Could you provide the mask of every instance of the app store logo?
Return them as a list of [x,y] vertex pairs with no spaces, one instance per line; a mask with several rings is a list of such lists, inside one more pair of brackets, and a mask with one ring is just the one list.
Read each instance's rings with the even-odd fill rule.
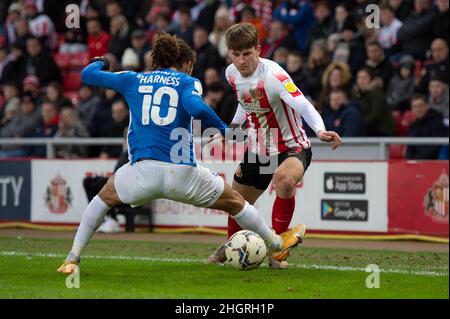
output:
[[324,173],[324,193],[347,194],[364,194],[366,190],[366,179],[364,173]]

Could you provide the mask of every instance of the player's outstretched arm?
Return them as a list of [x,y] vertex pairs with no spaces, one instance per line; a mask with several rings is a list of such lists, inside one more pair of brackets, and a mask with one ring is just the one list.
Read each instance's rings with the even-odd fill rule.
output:
[[89,85],[102,87],[109,88],[122,93],[126,85],[126,76],[124,76],[130,72],[124,72],[112,73],[104,70],[109,70],[109,61],[104,57],[96,57],[91,60],[90,64],[83,69],[81,73],[81,79],[84,83]]
[[311,103],[307,101],[304,106],[302,110],[301,114],[310,127],[313,129],[317,136],[321,141],[332,143],[332,150],[336,149],[340,146],[341,142],[341,138],[337,132],[331,131],[327,131],[320,115]]
[[203,100],[199,95],[191,94],[187,96],[183,96],[183,105],[188,113],[190,115],[197,119],[200,119],[205,126],[206,127],[213,127],[219,129],[222,135],[225,136],[226,131],[228,127],[218,116]]
[[333,131],[323,131],[321,130],[317,132],[317,134],[318,138],[322,141],[332,143],[332,149],[334,150],[338,148],[340,146],[341,142],[341,138],[338,133],[337,133]]
[[332,143],[332,149],[334,150],[340,146],[341,142],[340,136],[335,131],[327,131],[322,118],[315,108],[306,98],[296,86],[288,75],[284,73],[284,72],[269,78],[269,84],[271,87],[289,107],[300,113],[309,126],[316,134],[321,141]]

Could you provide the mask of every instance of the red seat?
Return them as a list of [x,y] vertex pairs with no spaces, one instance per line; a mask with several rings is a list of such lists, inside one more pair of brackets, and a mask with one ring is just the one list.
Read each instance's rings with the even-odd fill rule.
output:
[[400,111],[392,111],[391,113],[394,121],[395,127],[395,132],[396,136],[402,136],[402,134],[401,119],[402,115]]
[[89,63],[89,54],[86,50],[86,52],[83,52],[75,53],[71,55],[70,66],[72,70],[76,69],[83,68]]
[[405,156],[407,146],[403,144],[398,145],[396,144],[392,145],[389,145],[388,147],[389,159],[403,159]]
[[67,53],[55,53],[54,56],[54,60],[57,65],[61,71],[64,71],[68,69],[70,64],[71,59],[71,55]]
[[415,63],[415,79],[418,80],[421,78],[421,74],[423,66],[423,61],[419,60],[416,60]]
[[401,123],[402,130],[403,134],[404,135],[406,136],[408,132],[408,130],[410,126],[416,119],[414,113],[411,111],[405,111],[402,116]]
[[77,91],[81,85],[81,77],[79,72],[71,72],[64,76],[63,83],[63,90],[64,92],[69,91]]

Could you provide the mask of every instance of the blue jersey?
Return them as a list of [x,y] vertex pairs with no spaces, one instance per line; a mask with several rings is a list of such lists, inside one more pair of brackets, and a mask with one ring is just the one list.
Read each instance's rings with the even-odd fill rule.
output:
[[218,128],[224,136],[226,126],[209,106],[205,104],[201,96],[202,91],[200,81],[186,74],[169,69],[161,69],[150,72],[139,73],[128,71],[114,73],[102,71],[103,62],[97,61],[87,66],[82,72],[82,81],[89,85],[98,86],[112,89],[117,91],[123,95],[130,109],[130,122],[128,132],[128,147],[130,160],[133,165],[138,159],[149,158],[165,162],[196,166],[194,151],[192,131],[192,118],[199,118],[205,126]]

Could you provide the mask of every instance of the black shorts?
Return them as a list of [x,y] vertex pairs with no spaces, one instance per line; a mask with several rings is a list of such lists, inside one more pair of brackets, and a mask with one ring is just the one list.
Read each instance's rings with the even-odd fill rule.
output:
[[296,148],[298,149],[293,149],[287,152],[272,156],[258,156],[253,153],[246,151],[243,159],[239,166],[240,170],[240,175],[238,176],[235,172],[234,180],[239,183],[245,185],[253,186],[258,189],[264,190],[269,186],[276,168],[285,160],[290,157],[297,157],[303,165],[305,173],[311,162],[312,154],[311,149]]

